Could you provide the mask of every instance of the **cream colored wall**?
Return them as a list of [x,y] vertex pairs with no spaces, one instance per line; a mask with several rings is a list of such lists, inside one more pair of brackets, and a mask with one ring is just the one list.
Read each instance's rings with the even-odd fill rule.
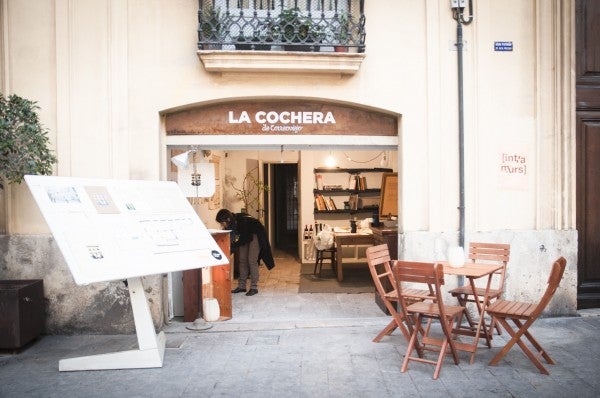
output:
[[[446,2],[382,1],[366,3],[368,53],[356,76],[205,73],[196,56],[196,0],[142,2],[138,1],[75,1],[59,0],[41,5],[36,1],[3,1],[9,12],[6,89],[40,101],[43,122],[49,127],[59,155],[58,174],[63,175],[142,179],[159,179],[164,163],[160,155],[160,110],[227,97],[287,95],[346,100],[402,113],[401,154],[403,226],[404,230],[455,230],[457,226],[458,176],[457,167],[456,51],[452,51],[456,26]],[[536,105],[540,63],[546,55],[540,54],[535,21],[551,18],[555,10],[539,6],[537,1],[478,1],[474,23],[464,27],[465,50],[465,116],[467,220],[469,229],[538,228],[538,209],[553,208],[539,193],[539,187],[548,184],[547,175],[539,175],[540,121],[536,117],[551,118],[550,114],[538,115]],[[526,190],[518,191],[499,190],[497,180],[498,147],[508,143],[508,148],[518,142],[529,148],[533,165]],[[44,223],[33,209],[26,189],[15,189],[11,201],[11,232],[16,233],[44,232]],[[508,53],[492,52],[493,40],[514,41],[515,51]],[[404,23],[396,23],[400,14]]]
[[[197,0],[58,0],[43,2],[35,0],[0,0],[2,14],[2,89],[5,94],[15,93],[39,102],[42,122],[48,127],[59,158],[57,175],[157,180],[166,177],[167,160],[160,111],[225,98],[286,96],[320,98],[332,101],[348,101],[401,114],[398,159],[400,178],[401,242],[405,254],[414,257],[439,236],[452,242],[458,228],[457,68],[454,48],[456,26],[447,1],[382,0],[365,2],[367,53],[357,75],[254,73],[207,73],[196,56]],[[540,246],[547,231],[569,231],[547,256],[568,252],[571,276],[575,274],[576,245],[574,187],[573,56],[574,26],[573,1],[547,0],[477,0],[474,23],[464,27],[466,195],[467,232],[498,231],[492,238],[501,239],[505,231],[534,231],[518,253],[525,258]],[[25,186],[12,187],[6,202],[9,234],[36,234],[49,232]],[[524,189],[510,190],[499,188],[498,158],[506,145],[508,151],[526,148],[531,164]],[[514,52],[493,52],[493,41],[513,41]],[[315,154],[308,152],[299,161],[311,170]],[[303,167],[300,182],[314,177]],[[311,208],[302,207],[302,218],[310,217]]]

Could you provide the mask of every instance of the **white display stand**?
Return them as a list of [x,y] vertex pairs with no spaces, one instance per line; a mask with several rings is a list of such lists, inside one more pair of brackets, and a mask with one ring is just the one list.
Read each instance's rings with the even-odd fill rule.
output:
[[166,341],[164,332],[156,334],[141,280],[141,278],[128,278],[128,285],[131,301],[139,349],[133,350],[66,359],[59,360],[59,371],[101,370],[114,369],[147,368],[162,367]]
[[110,180],[27,175],[25,179],[54,237],[77,284],[82,285],[92,283],[127,279],[139,347],[135,350],[60,360],[59,371],[162,367],[165,347],[165,336],[163,332],[156,334],[140,276],[161,274],[218,265],[225,265],[229,262],[176,183],[165,181],[146,181]]

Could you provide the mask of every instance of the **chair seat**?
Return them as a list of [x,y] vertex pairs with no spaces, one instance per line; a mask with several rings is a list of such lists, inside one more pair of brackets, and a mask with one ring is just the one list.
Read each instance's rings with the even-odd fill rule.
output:
[[[412,301],[411,302],[424,300],[425,299],[431,299],[432,297],[431,293],[427,290],[421,289],[414,289],[408,288],[403,290],[405,297]],[[398,295],[396,290],[385,293],[385,298],[392,301],[398,301]]]
[[531,315],[537,306],[537,304],[513,301],[502,300],[498,300],[488,307],[487,311],[490,315],[494,315],[504,317],[523,319],[526,319],[531,316]]
[[[456,296],[461,295],[473,295],[473,291],[470,285],[464,285],[466,286],[461,286],[451,290],[449,293],[456,297]],[[501,295],[502,291],[498,289],[494,289],[490,288],[488,294],[488,298],[496,298]],[[477,296],[482,297],[485,293],[485,288],[476,287]]]
[[[417,302],[412,304],[407,307],[407,311],[413,313],[420,313],[427,316],[440,316],[440,311],[439,307],[437,303],[425,302]],[[450,318],[454,317],[460,314],[464,309],[464,307],[460,306],[444,305],[444,310],[447,317]]]
[[404,289],[403,290],[403,295],[407,298],[418,299],[420,300],[429,299],[433,297],[431,292],[428,290],[422,289],[406,288]]

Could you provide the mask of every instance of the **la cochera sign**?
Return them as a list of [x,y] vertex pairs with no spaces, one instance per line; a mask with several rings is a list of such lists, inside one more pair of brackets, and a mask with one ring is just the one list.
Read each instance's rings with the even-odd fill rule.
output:
[[398,119],[397,115],[361,107],[322,101],[285,99],[275,100],[257,100],[227,101],[198,106],[179,110],[165,114],[165,129],[168,135],[252,135],[256,134],[267,135],[331,135],[398,136]]
[[291,132],[298,133],[302,130],[304,125],[325,125],[330,124],[335,125],[336,121],[333,112],[309,111],[268,111],[260,110],[252,114],[247,111],[242,111],[238,113],[231,111],[228,112],[228,123],[233,125],[246,124],[252,124],[256,123],[260,124],[262,132]]

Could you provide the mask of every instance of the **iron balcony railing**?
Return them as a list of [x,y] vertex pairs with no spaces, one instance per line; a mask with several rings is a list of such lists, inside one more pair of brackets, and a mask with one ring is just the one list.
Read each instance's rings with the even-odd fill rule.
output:
[[285,51],[300,51],[323,52],[344,51],[365,52],[365,27],[364,0],[199,0],[198,24],[198,49]]

